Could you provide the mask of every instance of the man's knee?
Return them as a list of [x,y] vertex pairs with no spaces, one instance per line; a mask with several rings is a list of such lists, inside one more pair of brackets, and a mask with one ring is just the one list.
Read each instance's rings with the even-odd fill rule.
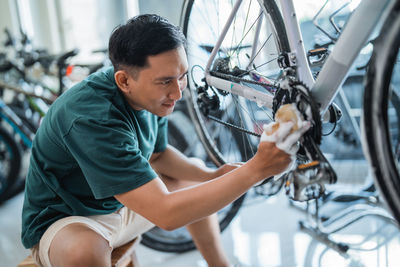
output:
[[52,241],[49,251],[49,255],[52,266],[109,266],[111,259],[111,249],[105,239],[97,233],[83,225],[75,224],[66,227],[59,232]]
[[[161,179],[167,187],[167,189],[171,192],[188,187],[199,184],[200,182],[178,179],[158,173]],[[199,158],[191,157],[188,159],[194,164],[200,167],[202,167],[206,166],[205,162]]]
[[193,163],[200,167],[204,167],[206,166],[205,162],[202,159],[194,157],[190,157],[189,160]]

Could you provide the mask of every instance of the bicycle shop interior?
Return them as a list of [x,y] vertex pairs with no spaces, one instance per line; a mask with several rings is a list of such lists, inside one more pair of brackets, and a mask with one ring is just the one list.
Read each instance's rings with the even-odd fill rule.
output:
[[[0,266],[16,266],[32,253],[24,247],[21,241],[22,208],[24,199],[25,178],[28,170],[32,141],[43,117],[59,95],[92,73],[112,66],[107,54],[108,39],[115,27],[140,14],[157,14],[168,19],[171,23],[184,28],[184,8],[200,1],[204,10],[217,10],[219,6],[228,7],[217,11],[215,16],[229,15],[231,5],[237,1],[231,0],[47,0],[0,0],[0,216]],[[337,125],[323,125],[323,133],[331,133],[322,139],[321,149],[336,171],[337,183],[326,186],[326,192],[319,199],[302,202],[292,200],[283,179],[254,186],[236,204],[223,209],[218,215],[227,221],[221,234],[223,247],[232,266],[255,267],[301,267],[352,266],[375,267],[400,266],[400,233],[398,224],[385,205],[364,154],[360,134],[360,121],[363,92],[363,78],[371,53],[371,44],[367,44],[342,86],[341,93],[334,102],[343,110],[343,117]],[[334,44],[332,34],[338,34],[332,25],[342,28],[359,0],[305,0],[294,2],[306,50],[331,48]],[[165,231],[157,228],[142,236],[142,242],[135,249],[140,266],[208,267],[200,252],[193,247],[187,249],[180,245],[192,238],[184,229]],[[177,102],[174,112],[168,116],[168,142],[187,156],[201,158],[209,168],[217,168],[217,164],[199,136],[192,114],[188,109],[187,95],[183,93],[183,99]],[[222,130],[217,138],[220,146],[225,148],[237,140],[226,137]],[[197,39],[211,51],[207,36],[199,29]],[[317,68],[327,53],[314,56],[313,64]],[[257,0],[248,0],[241,3],[242,7],[249,7]],[[229,152],[241,156],[246,152],[235,146],[236,152]],[[12,185],[8,186],[8,179],[12,179]],[[205,26],[200,20],[198,27]],[[228,127],[221,123],[218,128]],[[260,142],[254,136],[253,142]],[[214,20],[202,17],[208,21]]]

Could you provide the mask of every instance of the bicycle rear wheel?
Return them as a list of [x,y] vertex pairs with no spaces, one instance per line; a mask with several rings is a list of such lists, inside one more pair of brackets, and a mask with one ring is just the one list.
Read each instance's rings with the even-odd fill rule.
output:
[[[189,111],[199,136],[211,158],[217,166],[229,162],[248,161],[256,152],[259,140],[256,136],[262,133],[262,124],[270,122],[272,118],[272,111],[243,97],[210,87],[204,92],[200,89],[203,84],[204,70],[211,53],[233,6],[236,1],[224,0],[215,1],[205,0],[186,1],[186,6],[182,18],[183,31],[187,39],[187,49],[189,66],[188,85],[185,97],[187,101]],[[232,81],[240,82],[263,92],[274,93],[274,83],[280,78],[281,70],[277,62],[281,53],[289,51],[289,45],[281,14],[274,0],[255,1],[244,0],[240,6],[212,65],[212,75]]]
[[10,189],[14,185],[17,180],[20,169],[21,161],[21,156],[20,151],[17,144],[12,137],[7,131],[0,127],[0,203],[6,200]]
[[[154,227],[154,228],[142,235],[142,239],[141,243],[146,246],[153,249],[165,252],[177,252],[181,253],[195,249],[195,245],[188,231],[184,228],[180,228],[176,230],[172,231],[166,231],[158,227]],[[223,209],[218,212],[219,224],[221,232],[225,230],[236,215],[244,201],[245,195],[244,195]]]
[[387,20],[382,28],[382,32],[374,44],[374,50],[367,75],[367,79],[364,98],[364,107],[363,126],[365,130],[364,135],[367,144],[366,148],[375,178],[377,184],[387,204],[397,221],[400,222],[400,170],[399,166],[400,154],[400,138],[399,133],[400,112],[394,107],[400,103],[400,57],[399,49],[400,47],[400,2],[397,1]]

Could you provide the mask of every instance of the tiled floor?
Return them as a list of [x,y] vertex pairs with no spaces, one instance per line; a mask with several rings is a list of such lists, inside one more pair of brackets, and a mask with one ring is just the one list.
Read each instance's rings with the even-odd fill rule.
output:
[[[290,204],[285,195],[281,194],[267,200],[248,198],[239,214],[223,234],[224,246],[231,260],[239,266],[310,267],[317,266],[321,267],[334,266],[364,267],[400,266],[400,258],[398,254],[400,250],[400,235],[397,227],[375,216],[367,216],[342,230],[332,235],[332,239],[350,244],[350,248],[347,254],[342,255],[313,238],[299,229],[298,222],[306,217],[304,212]],[[19,240],[20,230],[20,216],[23,198],[22,193],[0,207],[0,266],[14,266],[30,252],[23,248]],[[186,267],[195,266],[202,267],[206,265],[200,254],[196,251],[180,254],[158,252],[140,245],[138,252],[139,261],[143,267]],[[323,207],[331,213],[339,212],[344,207],[338,204]]]

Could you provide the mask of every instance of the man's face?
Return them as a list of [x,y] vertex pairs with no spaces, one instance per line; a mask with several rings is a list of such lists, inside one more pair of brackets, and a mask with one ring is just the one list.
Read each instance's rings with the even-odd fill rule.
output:
[[154,56],[148,56],[148,65],[142,69],[135,75],[129,75],[128,92],[123,92],[128,102],[134,109],[139,110],[145,109],[154,114],[160,116],[165,116],[173,112],[176,101],[182,97],[182,90],[186,88],[187,82],[187,76],[188,66],[186,54],[183,46],[176,49],[170,50]]

